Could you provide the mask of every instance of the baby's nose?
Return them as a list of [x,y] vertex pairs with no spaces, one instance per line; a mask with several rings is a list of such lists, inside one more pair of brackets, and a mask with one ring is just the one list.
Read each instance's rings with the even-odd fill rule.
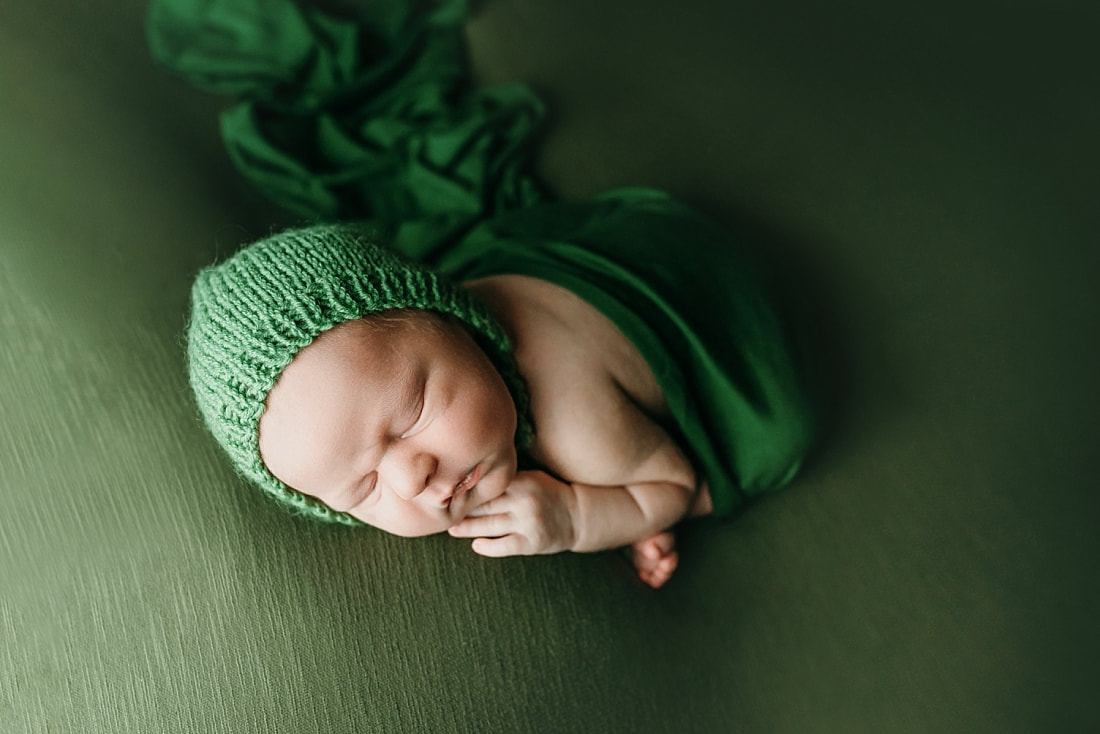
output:
[[418,452],[410,456],[404,467],[400,469],[400,475],[394,478],[392,485],[395,492],[404,499],[411,500],[416,497],[430,485],[436,471],[438,463],[434,458],[428,454]]

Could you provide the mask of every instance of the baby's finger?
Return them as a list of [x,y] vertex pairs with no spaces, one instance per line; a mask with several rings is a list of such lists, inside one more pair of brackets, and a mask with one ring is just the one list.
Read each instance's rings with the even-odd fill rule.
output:
[[521,535],[512,534],[501,537],[490,538],[486,537],[479,537],[472,542],[472,549],[480,555],[488,557],[505,557],[525,554],[523,550],[525,541]]
[[475,507],[470,510],[465,517],[474,517],[497,514],[501,514],[507,511],[508,504],[510,503],[510,498],[506,493]]
[[447,530],[452,537],[496,537],[506,535],[513,530],[510,516],[502,514],[487,515],[474,517],[468,516]]

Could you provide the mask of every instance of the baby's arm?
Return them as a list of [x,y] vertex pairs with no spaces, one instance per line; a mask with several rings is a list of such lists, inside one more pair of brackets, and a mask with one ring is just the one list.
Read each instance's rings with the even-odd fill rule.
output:
[[476,538],[472,548],[480,554],[493,557],[554,553],[564,551],[589,552],[624,546],[660,533],[688,515],[696,495],[695,488],[671,482],[642,482],[616,486],[601,486],[561,481],[542,471],[520,472],[503,495],[473,510],[467,518],[450,529],[451,536]]
[[552,553],[569,550],[587,552],[638,544],[662,533],[685,517],[710,514],[710,495],[676,441],[640,407],[641,401],[628,396],[616,380],[578,358],[547,374],[539,381],[529,381],[533,411],[539,430],[532,454],[548,471],[520,472],[503,495],[480,506],[449,531],[454,537],[475,538],[473,549],[480,554],[495,556]]

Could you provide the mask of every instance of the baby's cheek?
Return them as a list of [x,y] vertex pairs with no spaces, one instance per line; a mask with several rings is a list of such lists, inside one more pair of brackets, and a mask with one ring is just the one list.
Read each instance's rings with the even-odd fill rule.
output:
[[495,441],[506,437],[510,442],[514,436],[517,421],[515,409],[510,394],[505,389],[500,391],[492,390],[481,390],[479,395],[469,395],[471,399],[469,403],[471,422],[475,423],[482,438]]
[[497,417],[495,411],[489,410],[485,405],[478,405],[468,413],[469,418],[466,422],[466,434],[470,450],[479,450],[483,451],[500,443],[506,432]]

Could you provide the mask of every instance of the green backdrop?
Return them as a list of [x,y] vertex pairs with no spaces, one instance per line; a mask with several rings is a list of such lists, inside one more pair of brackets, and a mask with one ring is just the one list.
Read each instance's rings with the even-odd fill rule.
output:
[[684,3],[488,0],[467,26],[475,67],[483,81],[530,80],[549,101],[555,119],[539,155],[539,173],[567,199],[633,183],[665,187],[731,225],[752,222],[772,255],[809,276],[843,374],[837,412],[818,455],[795,484],[728,523],[700,521],[682,533],[682,568],[663,591],[642,588],[618,554],[490,561],[448,537],[412,541],[292,520],[235,479],[192,411],[179,345],[189,280],[198,267],[290,219],[270,210],[235,178],[216,137],[217,101],[155,70],[144,47],[142,1],[78,5],[49,0],[0,8],[0,643],[0,732],[1086,732],[1100,730],[1100,584],[1098,247],[1100,176],[1097,11],[1087,3],[932,2],[908,7],[857,0],[766,7],[695,0]]

